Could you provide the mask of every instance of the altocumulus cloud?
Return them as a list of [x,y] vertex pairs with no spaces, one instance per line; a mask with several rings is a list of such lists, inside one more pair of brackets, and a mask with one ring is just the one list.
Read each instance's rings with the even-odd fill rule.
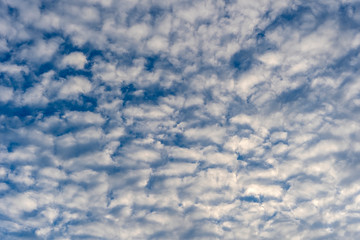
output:
[[60,0],[0,1],[0,239],[356,239],[360,238],[360,161],[360,81],[359,77],[360,51],[360,3],[354,0],[270,0],[248,1],[204,0],[200,1]]

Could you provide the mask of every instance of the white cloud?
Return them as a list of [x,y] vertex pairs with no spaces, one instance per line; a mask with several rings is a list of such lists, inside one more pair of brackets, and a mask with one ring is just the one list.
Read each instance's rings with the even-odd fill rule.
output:
[[25,193],[20,193],[13,195],[9,195],[7,196],[2,198],[3,205],[2,203],[0,206],[0,211],[4,214],[10,217],[20,217],[20,215],[26,212],[30,212],[36,209],[37,209],[38,205],[36,201],[33,196],[33,192],[23,192]]
[[135,160],[133,161],[138,161],[151,162],[156,161],[161,159],[160,153],[156,151],[152,150],[144,149],[137,149],[139,150],[132,152],[134,153],[129,153],[128,156],[129,158]]
[[180,158],[189,160],[193,160],[197,161],[203,159],[204,157],[202,151],[199,149],[185,148],[173,147],[169,149],[169,155],[172,157],[176,158]]
[[85,55],[81,52],[73,52],[68,55],[64,56],[64,57],[61,62],[61,66],[63,67],[67,67],[68,66],[73,67],[76,69],[83,69],[85,64],[87,63],[87,60]]
[[25,66],[12,64],[0,64],[0,72],[3,72],[11,74],[11,75],[20,74],[21,72],[28,73],[29,69]]
[[170,163],[163,167],[159,169],[156,173],[160,175],[175,176],[177,176],[187,174],[192,174],[195,170],[197,166],[197,164],[191,163],[182,163],[178,162],[180,163]]
[[45,62],[50,61],[58,49],[59,45],[63,41],[59,39],[52,39],[47,41],[43,40],[39,40],[33,45],[27,48],[26,48],[20,53],[21,57],[28,59],[31,61],[36,62],[42,63]]
[[274,197],[278,198],[281,197],[282,193],[282,189],[280,186],[272,185],[266,186],[264,185],[252,184],[248,186],[247,185],[245,192],[246,195],[254,195],[258,197],[261,195],[268,197]]
[[45,95],[46,89],[44,85],[40,84],[37,85],[29,89],[28,88],[25,94],[23,94],[23,96],[22,103],[28,105],[45,105],[47,104],[49,100],[48,99]]
[[215,143],[220,144],[222,143],[226,133],[226,130],[215,125],[216,126],[210,126],[202,128],[192,128],[185,130],[184,134],[188,139],[193,140],[210,140],[214,142]]
[[121,127],[116,127],[118,128],[111,129],[107,135],[106,136],[111,139],[116,139],[121,137],[125,135],[125,129]]
[[167,38],[159,36],[154,36],[147,42],[147,46],[150,50],[155,52],[156,53],[160,51],[164,51],[167,50],[168,46],[168,42]]
[[85,124],[102,125],[105,121],[105,119],[100,115],[102,114],[86,111],[87,112],[72,111],[68,111],[70,112],[66,112],[63,117],[65,119],[72,124],[81,124],[79,125]]
[[239,136],[234,136],[229,139],[229,140],[225,145],[226,148],[232,151],[235,151],[240,153],[241,154],[247,154],[252,151],[257,151],[258,154],[263,152],[262,151],[262,150],[258,148],[259,146],[263,141],[263,139],[255,135],[251,135],[248,139],[247,137],[241,138],[237,137]]
[[12,100],[13,96],[13,89],[11,88],[0,86],[0,102],[7,102],[11,100]]
[[66,173],[56,168],[47,167],[40,170],[39,174],[45,177],[51,178],[59,180],[67,178],[66,177]]
[[155,106],[147,105],[142,105],[138,107],[129,107],[125,109],[124,110],[124,114],[131,118],[136,118],[155,119],[161,119],[167,117],[172,113],[173,113],[173,109],[170,107],[166,105]]
[[[359,203],[358,170],[357,158],[360,151],[358,118],[359,112],[358,49],[360,41],[358,30],[360,15],[355,1],[319,1],[315,2],[270,0],[252,1],[131,1],[89,0],[48,2],[12,0],[0,4],[0,49],[1,55],[0,120],[0,212],[7,218],[1,220],[0,238],[28,233],[40,238],[59,239],[89,238],[116,239],[169,239],[174,238],[195,239],[356,239],[359,234],[357,224]],[[248,61],[248,69],[241,67],[243,61]]]
[[270,135],[272,136],[270,137],[272,142],[281,141],[285,141],[287,138],[287,134],[288,136],[287,132],[274,132]]
[[288,145],[287,145],[283,143],[279,143],[275,145],[272,148],[272,152],[277,155],[285,153],[288,149]]
[[0,52],[5,52],[9,50],[8,45],[5,39],[1,39],[0,42]]
[[103,132],[101,128],[91,127],[90,127],[78,132],[75,134],[76,142],[82,144],[90,142],[96,140],[101,140],[101,139],[103,136]]
[[134,40],[139,41],[143,39],[148,36],[148,35],[150,31],[149,26],[146,24],[136,24],[128,29],[128,36],[129,36],[134,39]]
[[74,76],[67,80],[61,88],[59,92],[59,97],[61,98],[65,98],[69,97],[76,96],[79,94],[85,94],[91,91],[92,87],[92,85],[90,81],[83,77]]

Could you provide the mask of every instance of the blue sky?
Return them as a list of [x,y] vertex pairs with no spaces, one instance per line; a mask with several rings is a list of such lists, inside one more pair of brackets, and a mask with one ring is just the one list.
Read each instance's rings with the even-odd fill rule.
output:
[[300,0],[214,1],[69,0],[51,1],[0,0],[0,239],[9,239],[316,239],[360,239],[360,186],[359,182],[360,132],[360,81],[359,77],[360,51],[360,2],[352,0],[305,1]]

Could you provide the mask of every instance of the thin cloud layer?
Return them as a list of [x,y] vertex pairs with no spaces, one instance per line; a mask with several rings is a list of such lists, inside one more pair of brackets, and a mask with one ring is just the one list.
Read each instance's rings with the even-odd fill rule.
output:
[[0,239],[356,239],[360,237],[359,218],[360,190],[359,179],[360,133],[359,57],[360,47],[360,7],[359,2],[339,0],[310,2],[270,0],[256,1],[128,1],[97,0],[85,1],[14,1],[0,1]]

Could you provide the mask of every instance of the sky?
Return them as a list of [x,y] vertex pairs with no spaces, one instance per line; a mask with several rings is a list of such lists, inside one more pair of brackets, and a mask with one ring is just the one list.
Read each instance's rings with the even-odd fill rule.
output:
[[360,239],[360,8],[360,2],[355,0],[143,0],[0,0],[0,239],[85,239],[96,240],[131,239]]

